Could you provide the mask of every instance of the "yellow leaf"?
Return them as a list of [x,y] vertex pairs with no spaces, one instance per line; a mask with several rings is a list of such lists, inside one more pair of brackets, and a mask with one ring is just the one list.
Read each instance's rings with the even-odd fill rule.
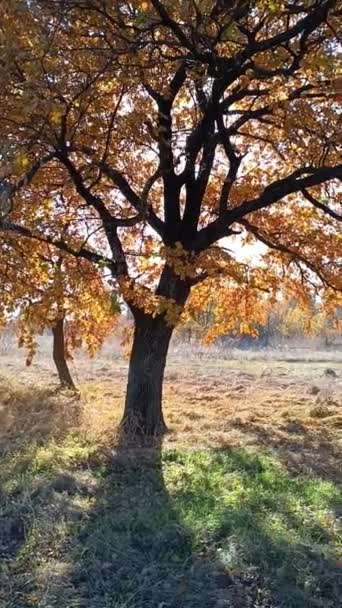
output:
[[63,114],[63,109],[58,107],[56,107],[51,111],[50,115],[50,119],[51,121],[54,125],[58,125],[60,122],[61,118]]
[[19,169],[24,171],[29,167],[30,163],[28,156],[24,155],[22,155],[16,159],[16,165],[17,165]]

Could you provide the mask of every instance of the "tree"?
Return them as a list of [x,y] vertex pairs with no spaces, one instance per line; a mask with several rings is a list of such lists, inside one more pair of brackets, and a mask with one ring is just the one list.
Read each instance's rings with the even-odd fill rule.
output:
[[28,353],[26,361],[27,365],[31,364],[37,348],[36,335],[42,335],[45,329],[51,329],[53,340],[53,356],[61,386],[76,389],[67,362],[72,356],[73,351],[85,344],[90,355],[94,355],[113,328],[118,318],[119,306],[115,297],[110,294],[100,270],[82,259],[78,260],[61,252],[57,253],[45,244],[8,234],[0,243],[0,286],[2,294],[0,312],[0,326],[6,326],[15,319],[19,337],[19,345],[26,348]]
[[321,336],[324,340],[325,346],[329,346],[341,333],[342,324],[339,315],[339,309],[338,304],[335,304],[333,309],[326,304],[324,305],[317,303],[308,303],[304,305],[295,301],[287,302],[286,308],[283,307],[279,330],[284,335],[291,338],[301,337],[308,335],[317,337]]
[[[2,149],[3,200],[13,199],[13,208],[2,221],[1,230],[47,243],[77,258],[108,267],[134,317],[135,329],[129,372],[123,426],[151,435],[165,430],[161,404],[163,375],[170,339],[189,297],[205,300],[208,287],[215,288],[225,281],[224,306],[233,311],[242,293],[244,303],[238,314],[248,313],[247,329],[261,317],[265,291],[294,289],[295,294],[324,289],[332,297],[341,286],[338,252],[341,191],[337,188],[342,176],[339,136],[340,98],[338,69],[340,0],[290,0],[286,2],[234,0],[119,0],[114,3],[108,0],[4,0],[1,61],[8,71],[0,92],[0,114]],[[267,249],[253,265],[242,264],[224,247],[238,234],[241,248],[259,240]]]

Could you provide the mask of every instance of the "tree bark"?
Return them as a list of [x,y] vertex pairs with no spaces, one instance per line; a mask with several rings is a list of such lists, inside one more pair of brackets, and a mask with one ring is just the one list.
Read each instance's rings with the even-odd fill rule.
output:
[[[133,309],[135,327],[132,351],[130,361],[125,406],[121,427],[126,432],[148,436],[156,436],[161,435],[167,430],[163,415],[162,406],[162,397],[164,373],[169,345],[174,327],[166,322],[165,315],[159,315],[154,318],[141,310]],[[171,269],[167,267],[163,271],[156,294],[171,298],[182,309],[190,291],[190,286],[175,276]]]
[[173,327],[167,325],[163,317],[154,318],[144,313],[136,315],[133,345],[130,362],[124,414],[122,424],[125,431],[141,435],[156,436],[163,434],[166,430],[162,409],[162,392],[165,364]]
[[76,388],[72,378],[67,364],[66,357],[65,347],[64,324],[64,318],[60,318],[52,328],[53,338],[53,357],[57,370],[60,382],[62,386],[74,389]]

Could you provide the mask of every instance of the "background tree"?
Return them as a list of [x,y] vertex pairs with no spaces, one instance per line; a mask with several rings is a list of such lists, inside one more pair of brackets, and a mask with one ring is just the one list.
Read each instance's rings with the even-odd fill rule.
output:
[[[135,327],[123,424],[147,434],[161,433],[165,427],[161,408],[163,373],[172,330],[183,312],[192,288],[206,300],[206,282],[217,285],[222,277],[229,277],[229,294],[224,305],[235,311],[241,292],[245,304],[239,307],[239,315],[248,309],[248,331],[254,315],[260,321],[265,290],[293,287],[295,292],[327,290],[331,294],[341,287],[338,223],[341,219],[338,180],[342,178],[338,63],[341,4],[340,0],[235,1],[103,0],[37,1],[4,0],[1,34],[3,44],[0,59],[7,72],[0,94],[3,199],[14,199],[11,214],[2,220],[1,230],[47,243],[87,263],[106,264],[134,315]],[[227,239],[239,233],[241,247],[259,241],[268,249],[260,258],[259,269],[244,267],[224,249]]]
[[282,308],[282,315],[279,316],[279,333],[290,338],[300,338],[306,335],[310,335],[314,337],[322,337],[326,346],[329,346],[341,333],[342,326],[339,311],[339,306],[332,310],[318,304],[312,303],[306,306],[298,302],[292,301]]
[[[304,345],[312,338],[322,338],[326,347],[335,343],[341,335],[342,321],[340,298],[335,293],[332,302],[323,302],[309,298],[311,293],[300,293],[300,299],[294,299],[295,286],[287,292],[283,290],[273,294],[265,291],[262,297],[251,298],[250,291],[242,289],[233,289],[228,285],[213,283],[210,289],[208,280],[205,284],[207,307],[204,311],[202,289],[194,290],[189,300],[178,331],[179,339],[187,339],[195,344],[212,344],[222,337],[226,338],[220,344],[228,346],[237,346],[266,347],[277,344],[284,340],[300,340]],[[232,307],[232,297],[235,297],[235,308]]]
[[118,319],[119,307],[117,300],[110,292],[99,269],[82,259],[78,260],[70,256],[52,251],[50,246],[31,240],[18,238],[9,233],[0,243],[0,286],[1,294],[0,325],[5,327],[14,321],[19,340],[19,345],[26,348],[28,352],[26,361],[27,365],[31,364],[37,349],[36,336],[43,334],[46,329],[51,329],[53,340],[52,351],[61,386],[75,388],[67,361],[72,358],[72,352],[84,345],[91,356],[102,346],[104,340],[111,332]]

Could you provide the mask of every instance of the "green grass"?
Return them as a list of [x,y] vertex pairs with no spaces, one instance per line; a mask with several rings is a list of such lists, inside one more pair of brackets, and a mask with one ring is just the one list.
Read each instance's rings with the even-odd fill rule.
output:
[[339,604],[342,584],[341,535],[337,523],[342,501],[340,489],[331,482],[301,476],[291,477],[281,463],[265,454],[243,449],[189,452],[150,450],[108,452],[72,436],[58,442],[53,441],[42,446],[31,446],[5,457],[1,463],[0,550],[1,566],[0,605],[6,608],[143,608],[230,608],[260,607],[277,608],[336,608]]

